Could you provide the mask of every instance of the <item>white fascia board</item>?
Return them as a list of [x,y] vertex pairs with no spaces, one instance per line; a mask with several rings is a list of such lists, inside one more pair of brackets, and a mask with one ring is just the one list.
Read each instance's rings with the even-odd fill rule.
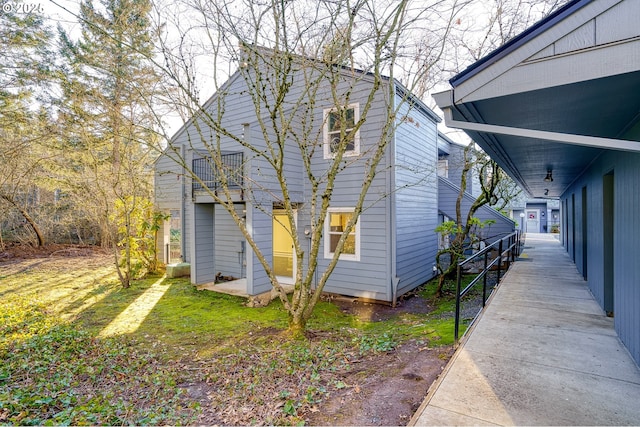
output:
[[529,129],[463,121],[454,119],[452,112],[451,107],[439,107],[443,109],[446,126],[459,129],[492,134],[507,135],[558,142],[563,144],[584,146],[603,149],[616,150],[632,152],[640,152],[640,142],[636,141],[606,138],[572,134]]

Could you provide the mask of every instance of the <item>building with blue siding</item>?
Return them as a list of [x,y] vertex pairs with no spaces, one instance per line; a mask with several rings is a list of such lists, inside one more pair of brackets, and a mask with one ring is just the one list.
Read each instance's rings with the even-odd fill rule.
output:
[[[462,175],[465,166],[464,155],[465,146],[455,142],[439,131],[438,138],[438,201],[439,223],[446,221],[456,221],[456,208],[458,199],[461,193]],[[491,243],[513,232],[516,228],[513,220],[487,204],[478,207],[474,217],[487,224],[481,229],[476,231],[478,238],[485,243]],[[476,168],[471,168],[466,177],[467,184],[460,200],[461,215],[465,218],[471,207],[481,193],[481,185]],[[446,247],[448,238],[441,235],[440,248]]]
[[[252,238],[275,270],[280,284],[294,283],[296,265],[290,237],[291,227],[287,216],[281,211],[282,193],[269,168],[253,149],[265,146],[265,130],[258,123],[255,103],[247,93],[247,79],[239,69],[202,108],[212,116],[220,118],[219,128],[242,130],[242,142],[214,130],[202,119],[194,116],[173,137],[169,147],[155,163],[155,187],[157,208],[172,215],[161,233],[160,245],[166,263],[175,262],[179,256],[190,265],[191,282],[198,285],[211,283],[221,276],[237,280],[249,296],[260,295],[273,289],[270,280],[225,206],[213,199],[204,185],[216,192],[216,176],[207,157],[207,141],[217,141],[226,167],[238,171],[227,176],[234,205],[237,216],[244,220]],[[324,289],[327,292],[393,303],[401,295],[433,278],[437,243],[435,229],[438,223],[437,148],[437,124],[441,119],[396,81],[384,79],[383,84],[345,157],[345,168],[336,181],[318,261],[318,270],[321,274],[331,261],[334,236],[350,213],[361,189],[371,148],[383,137],[390,110],[395,116],[388,142],[353,235],[350,247],[341,256]],[[316,177],[325,173],[332,157],[331,141],[338,128],[333,128],[335,103],[331,95],[331,80],[327,77],[311,102],[313,123],[306,130],[310,144],[317,146],[308,162]],[[290,199],[296,208],[296,230],[301,241],[307,244],[306,231],[312,227],[309,182],[300,150],[295,143],[284,145],[285,176]],[[364,108],[374,83],[371,75],[345,68],[341,72],[350,96],[346,116],[353,115],[357,121]],[[304,105],[299,101],[309,88],[303,84],[303,69],[291,75],[292,88],[283,104]],[[301,133],[304,121],[293,123]],[[185,171],[186,165],[197,175],[197,179]],[[176,158],[185,159],[183,166],[176,162]],[[253,150],[242,144],[250,140]]]
[[451,89],[434,96],[444,113],[446,126],[462,129],[508,172],[531,197],[552,197],[560,200],[560,240],[604,312],[613,317],[616,332],[635,360],[640,364],[640,263],[637,256],[640,237],[640,190],[640,24],[640,2],[636,0],[574,0],[451,79]]

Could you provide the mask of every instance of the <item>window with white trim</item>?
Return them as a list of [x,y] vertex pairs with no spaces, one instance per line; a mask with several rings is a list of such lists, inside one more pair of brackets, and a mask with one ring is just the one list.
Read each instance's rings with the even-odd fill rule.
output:
[[359,131],[353,132],[355,125],[359,119],[359,104],[349,104],[346,108],[342,107],[324,110],[324,158],[327,159],[333,158],[342,145],[344,148],[343,156],[356,156],[360,154]]
[[[354,215],[354,208],[329,208],[325,225],[324,254],[326,258],[332,258],[334,254],[341,236],[346,229],[348,223]],[[339,259],[344,260],[360,261],[360,221],[358,221],[348,235]]]

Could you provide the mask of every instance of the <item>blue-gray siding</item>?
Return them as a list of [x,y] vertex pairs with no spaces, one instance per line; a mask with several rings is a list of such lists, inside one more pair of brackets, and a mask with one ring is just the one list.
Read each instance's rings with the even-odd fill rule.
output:
[[[271,257],[272,249],[272,207],[270,203],[259,205],[252,203],[247,203],[247,222],[250,226],[250,231],[254,241],[269,263],[273,266]],[[272,286],[264,268],[254,251],[248,248],[247,263],[247,291],[249,295],[256,295],[270,290]]]
[[[640,363],[640,282],[640,262],[638,262],[638,242],[640,238],[640,222],[637,217],[640,206],[640,193],[637,188],[640,181],[640,154],[609,152],[599,157],[583,175],[562,195],[563,219],[567,220],[563,237],[563,244],[573,259],[579,272],[587,277],[588,285],[597,301],[604,307],[605,301],[605,282],[603,214],[605,207],[603,203],[603,177],[613,171],[614,191],[613,237],[614,303],[613,311],[616,331],[636,362]],[[587,242],[583,246],[583,218],[586,218]],[[586,188],[586,213],[583,213],[583,187]],[[585,273],[583,259],[586,255],[588,270]]]
[[194,225],[192,247],[192,258],[191,279],[193,283],[198,284],[208,283],[214,281],[216,272],[214,266],[214,247],[212,243],[214,236],[214,204],[193,204]]
[[[409,110],[409,106],[406,102],[401,108],[400,113],[401,122],[395,130],[395,149],[393,170],[395,174],[394,185],[397,190],[393,194],[392,207],[395,219],[396,263],[395,276],[399,279],[398,294],[404,293],[424,283],[433,277],[433,267],[437,250],[437,236],[434,231],[438,223],[437,209],[438,199],[437,190],[437,132],[436,123],[417,109]],[[401,102],[397,97],[396,102]]]
[[[490,220],[496,221],[495,223],[487,226],[481,232],[484,239],[490,242],[515,230],[515,222],[488,206],[484,205],[478,209],[475,216],[483,221]],[[455,221],[456,215],[456,203],[460,188],[446,178],[438,177],[438,205],[440,212]],[[475,198],[468,193],[464,193],[464,195],[461,206],[462,220],[464,221]]]
[[[400,125],[395,136],[397,149],[389,145],[366,199],[360,223],[360,261],[340,260],[326,286],[325,291],[386,301],[393,300],[393,271],[400,280],[401,293],[422,283],[431,277],[437,242],[433,229],[437,222],[437,190],[435,184],[435,168],[437,155],[435,117],[424,111],[416,109],[408,113],[415,121]],[[239,255],[241,236],[226,214],[212,203],[213,198],[198,198],[194,204],[190,196],[190,180],[187,179],[188,198],[185,219],[190,231],[184,233],[189,249],[194,284],[212,281],[217,272],[238,277],[242,274]],[[271,210],[281,197],[280,188],[272,169],[263,158],[224,136],[218,143],[221,151],[244,151],[246,186],[245,196],[247,225],[256,243],[267,260],[271,263],[272,241],[272,227]],[[361,157],[345,159],[350,162],[337,179],[330,207],[353,207],[361,190],[371,149],[379,142],[387,115],[385,95],[380,91],[360,132]],[[264,134],[255,115],[255,107],[246,93],[243,78],[236,73],[223,88],[226,97],[223,122],[228,129],[242,131],[256,148],[265,148]],[[301,154],[295,141],[285,144],[285,174],[292,201],[298,203],[298,225],[300,232],[310,225],[308,183],[303,168]],[[311,163],[314,174],[321,177],[326,171],[330,160],[323,159],[322,140],[323,109],[332,107],[331,91],[319,91],[315,100],[313,130],[308,133],[308,142],[317,146]],[[205,120],[197,119],[198,127],[193,122],[187,125],[174,136],[173,143],[185,145],[189,153],[204,149],[205,143],[216,142],[215,136]],[[271,285],[256,255],[247,245],[246,264],[247,292],[252,295],[271,290]],[[351,93],[350,103],[360,103],[361,112],[371,84],[365,76]],[[167,178],[161,185],[169,187],[169,201],[180,197],[176,183]],[[304,82],[294,76],[292,99],[304,95]],[[320,275],[329,263],[321,247],[318,270]],[[216,102],[215,96],[202,108],[215,112]],[[302,121],[295,119],[290,125],[298,132],[302,132]],[[270,130],[265,133],[271,141],[276,141],[276,135]],[[394,194],[398,186],[407,187]],[[398,168],[391,164],[394,160],[398,162]]]
[[[391,262],[389,256],[387,243],[390,239],[388,218],[389,188],[389,181],[383,161],[371,187],[364,205],[364,210],[360,219],[360,261],[340,260],[325,287],[323,291],[386,301],[391,301]],[[375,103],[368,113],[366,122],[360,130],[361,157],[345,159],[352,163],[339,174],[335,181],[335,188],[330,205],[331,208],[354,207],[364,179],[366,162],[370,156],[368,152],[381,140],[382,126],[386,121],[387,110],[382,94],[377,94]],[[366,80],[357,84],[349,103],[359,103],[361,115],[370,85]],[[335,106],[328,91],[316,100],[317,109],[315,113],[317,123],[322,123],[323,110]],[[330,160],[324,159],[321,147],[312,160],[312,169],[317,176],[321,176],[327,170]],[[325,270],[331,259],[325,259],[322,245],[318,262],[319,275]]]
[[155,202],[158,209],[165,211],[172,209],[180,209],[181,199],[182,183],[183,177],[181,176],[182,169],[180,165],[170,158],[162,154],[155,163],[155,173],[154,182]]
[[[214,235],[215,251],[214,266],[217,274],[219,272],[224,276],[231,276],[237,278],[244,277],[245,272],[244,265],[245,255],[242,251],[243,247],[244,238],[237,225],[227,210],[221,204],[216,204],[214,216],[215,222],[215,231]],[[241,218],[243,214],[244,204],[235,204],[235,210]]]

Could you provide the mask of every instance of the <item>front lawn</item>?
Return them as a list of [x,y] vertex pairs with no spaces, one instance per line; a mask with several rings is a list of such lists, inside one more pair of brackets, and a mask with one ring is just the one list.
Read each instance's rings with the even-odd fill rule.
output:
[[247,308],[244,299],[195,289],[187,280],[153,277],[137,282],[128,290],[119,287],[108,257],[92,255],[84,257],[29,259],[0,265],[0,292],[3,308],[0,321],[0,424],[110,424],[300,424],[335,392],[349,386],[343,378],[357,366],[359,370],[375,355],[389,352],[410,339],[426,347],[451,345],[452,318],[400,311],[383,321],[369,321],[344,312],[332,302],[320,302],[309,325],[308,341],[285,340],[286,314],[278,300],[263,308]]

